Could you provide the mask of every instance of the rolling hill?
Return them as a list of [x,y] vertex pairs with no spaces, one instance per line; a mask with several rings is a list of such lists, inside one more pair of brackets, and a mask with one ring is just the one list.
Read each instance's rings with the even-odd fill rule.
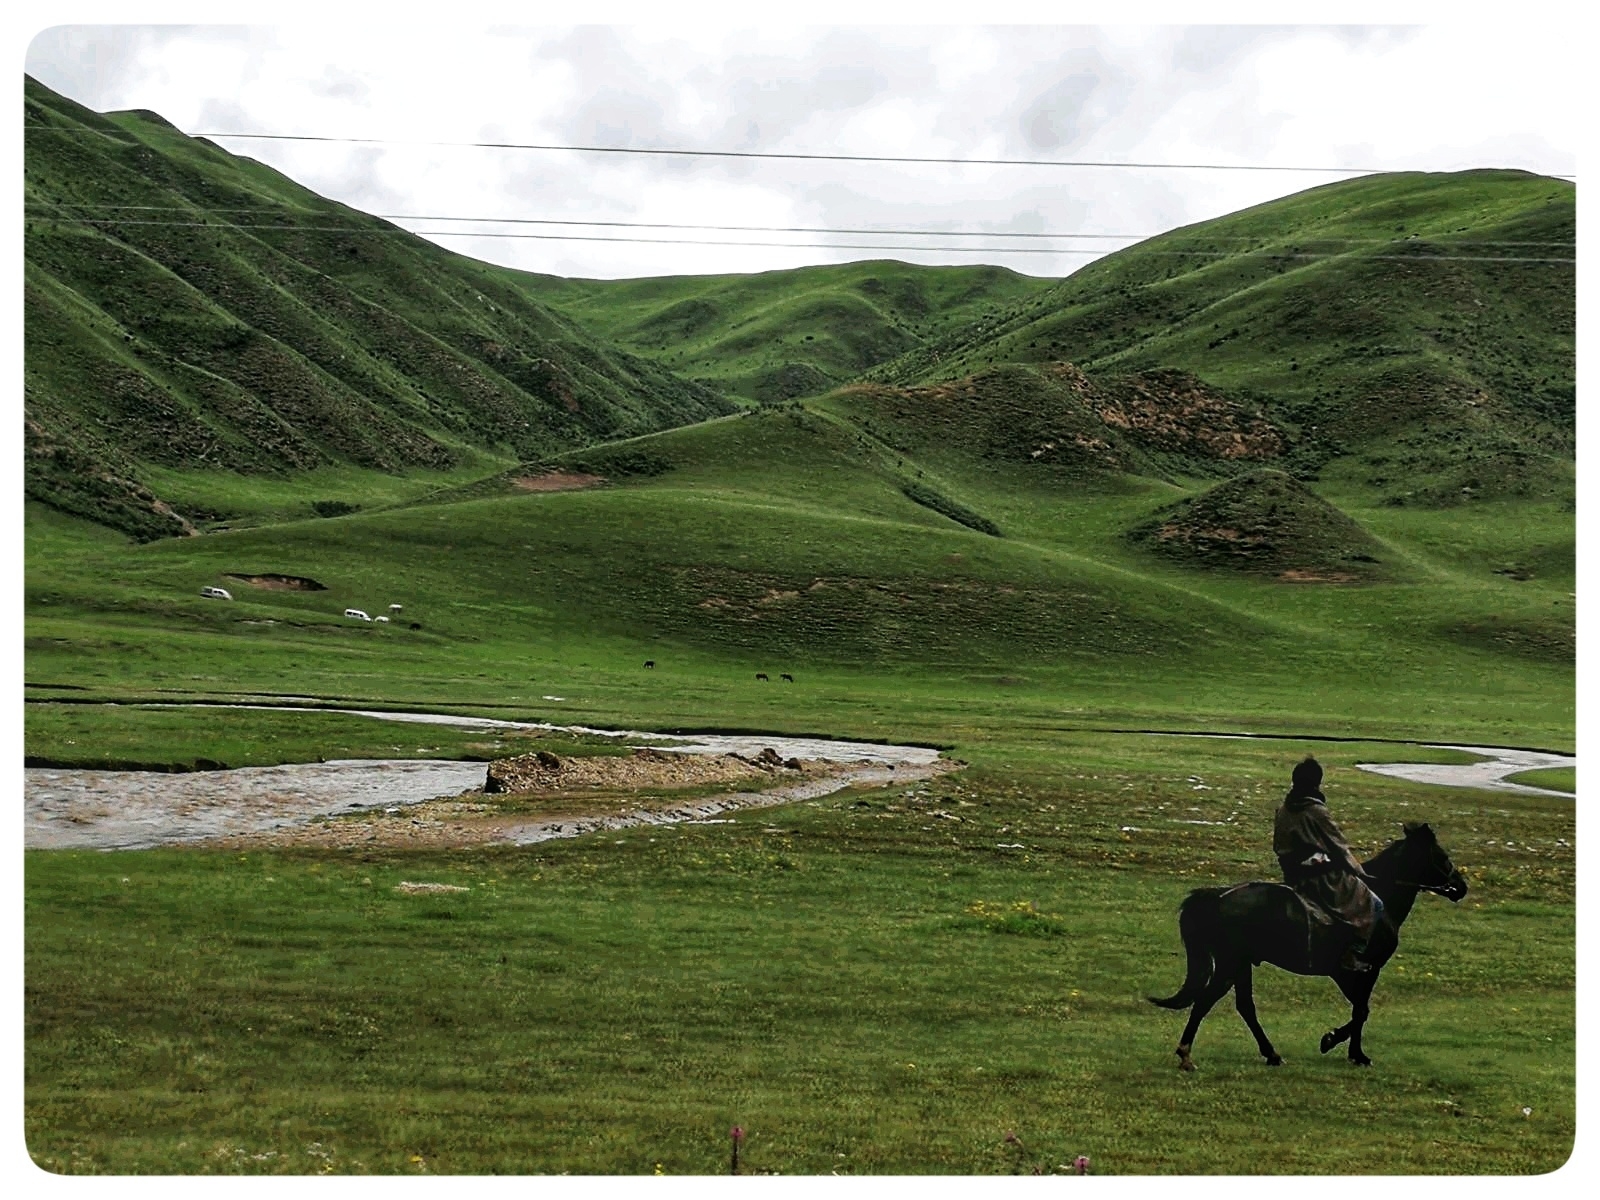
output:
[[[271,171],[187,138],[148,114],[93,115],[29,86],[29,130],[27,672],[34,696],[309,695],[364,701],[467,704],[596,721],[826,729],[859,735],[997,719],[1045,729],[1074,711],[1109,720],[1374,729],[1555,742],[1570,736],[1574,621],[1573,308],[1570,264],[1571,188],[1511,172],[1376,177],[1314,190],[1119,252],[1063,281],[876,262],[736,278],[559,281],[464,260],[306,192]],[[406,625],[352,627],[342,610],[404,602]],[[804,679],[793,691],[750,690],[755,671]],[[287,592],[250,583],[278,576],[316,580],[322,588]],[[200,598],[207,585],[233,586],[233,604]],[[187,523],[206,537],[160,538]]]
[[1051,283],[992,266],[926,267],[892,261],[872,261],[731,276],[672,277],[607,281],[525,276],[531,295],[578,320],[596,333],[740,398],[770,403],[823,393],[880,364],[997,315],[1003,309],[1045,289]]
[[1570,496],[1575,427],[1574,284],[1575,190],[1570,184],[1513,170],[1383,175],[1332,184],[1151,239],[1099,260],[979,327],[953,331],[866,373],[872,382],[903,386],[976,377],[1002,363],[1047,372],[1065,360],[1101,384],[1154,371],[1181,371],[1224,395],[1256,403],[1299,449],[1289,465],[1310,472],[1334,458],[1393,503],[1450,504],[1485,495]]
[[25,86],[27,494],[146,538],[181,531],[226,512],[176,511],[151,487],[152,468],[200,469],[269,476],[341,465],[390,474],[418,470],[441,472],[545,453],[706,418],[733,409],[719,394],[597,339],[504,281],[508,273],[450,253],[385,223],[321,198],[262,165],[185,136],[152,113],[95,114],[28,79]]

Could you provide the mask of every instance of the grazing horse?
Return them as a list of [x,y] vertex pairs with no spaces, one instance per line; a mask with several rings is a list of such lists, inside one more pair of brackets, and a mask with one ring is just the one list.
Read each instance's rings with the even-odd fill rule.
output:
[[1353,1005],[1350,1022],[1322,1036],[1320,1049],[1324,1054],[1348,1039],[1350,1062],[1366,1067],[1371,1062],[1361,1049],[1362,1029],[1369,1013],[1369,999],[1380,970],[1398,948],[1398,932],[1421,891],[1432,891],[1458,903],[1467,893],[1467,885],[1428,825],[1407,823],[1404,836],[1363,864],[1385,909],[1365,953],[1371,964],[1370,971],[1350,971],[1340,965],[1345,933],[1338,925],[1322,925],[1299,895],[1285,885],[1263,882],[1242,883],[1229,888],[1195,888],[1180,906],[1180,931],[1187,955],[1187,976],[1181,989],[1169,999],[1149,998],[1158,1007],[1192,1010],[1176,1051],[1182,1070],[1194,1070],[1190,1054],[1198,1027],[1212,1007],[1233,988],[1237,1010],[1251,1031],[1268,1066],[1283,1062],[1257,1020],[1252,991],[1252,966],[1267,962],[1298,974],[1330,976]]
[[786,681],[792,683],[794,682],[794,678],[792,674],[788,673],[782,673],[780,676],[781,681]]
[[654,660],[646,660],[643,664],[644,669],[654,669],[655,665]]
[[755,678],[758,681],[769,681],[769,676],[765,673],[756,673]]

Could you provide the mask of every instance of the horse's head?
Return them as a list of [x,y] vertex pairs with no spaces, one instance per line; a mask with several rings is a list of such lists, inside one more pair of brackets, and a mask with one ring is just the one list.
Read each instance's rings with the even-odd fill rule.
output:
[[1442,895],[1453,902],[1458,902],[1467,894],[1468,886],[1458,869],[1453,865],[1448,854],[1439,844],[1431,827],[1425,823],[1405,823],[1404,828],[1405,835],[1397,881],[1411,884]]

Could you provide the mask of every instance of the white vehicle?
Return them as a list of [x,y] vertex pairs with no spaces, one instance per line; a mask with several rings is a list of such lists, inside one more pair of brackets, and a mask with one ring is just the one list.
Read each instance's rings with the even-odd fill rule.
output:
[[385,623],[389,623],[391,619],[387,616],[379,615],[372,618],[373,622]]
[[229,600],[233,599],[230,592],[224,588],[212,586],[206,586],[201,589],[200,593],[202,597]]
[[389,612],[398,614],[403,611],[403,605],[396,603],[389,605]]
[[359,609],[351,608],[347,608],[344,612],[345,617],[358,620],[369,623],[372,619],[367,613]]

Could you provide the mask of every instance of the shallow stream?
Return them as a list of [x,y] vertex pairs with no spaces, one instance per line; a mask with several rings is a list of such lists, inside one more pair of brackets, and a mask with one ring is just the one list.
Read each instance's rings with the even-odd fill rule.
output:
[[[375,808],[399,807],[482,788],[487,763],[447,760],[348,760],[194,772],[108,771],[38,767],[25,769],[25,846],[29,848],[139,849],[270,830],[311,820]],[[278,711],[332,711],[384,720],[478,728],[524,729],[598,734],[672,753],[757,755],[769,747],[783,759],[824,760],[839,764],[839,772],[770,791],[742,793],[687,803],[679,813],[527,823],[513,840],[529,842],[629,824],[708,819],[715,813],[814,797],[857,783],[885,783],[927,776],[940,756],[932,748],[764,735],[672,735],[635,731],[614,731],[463,716],[301,707],[236,705]]]

